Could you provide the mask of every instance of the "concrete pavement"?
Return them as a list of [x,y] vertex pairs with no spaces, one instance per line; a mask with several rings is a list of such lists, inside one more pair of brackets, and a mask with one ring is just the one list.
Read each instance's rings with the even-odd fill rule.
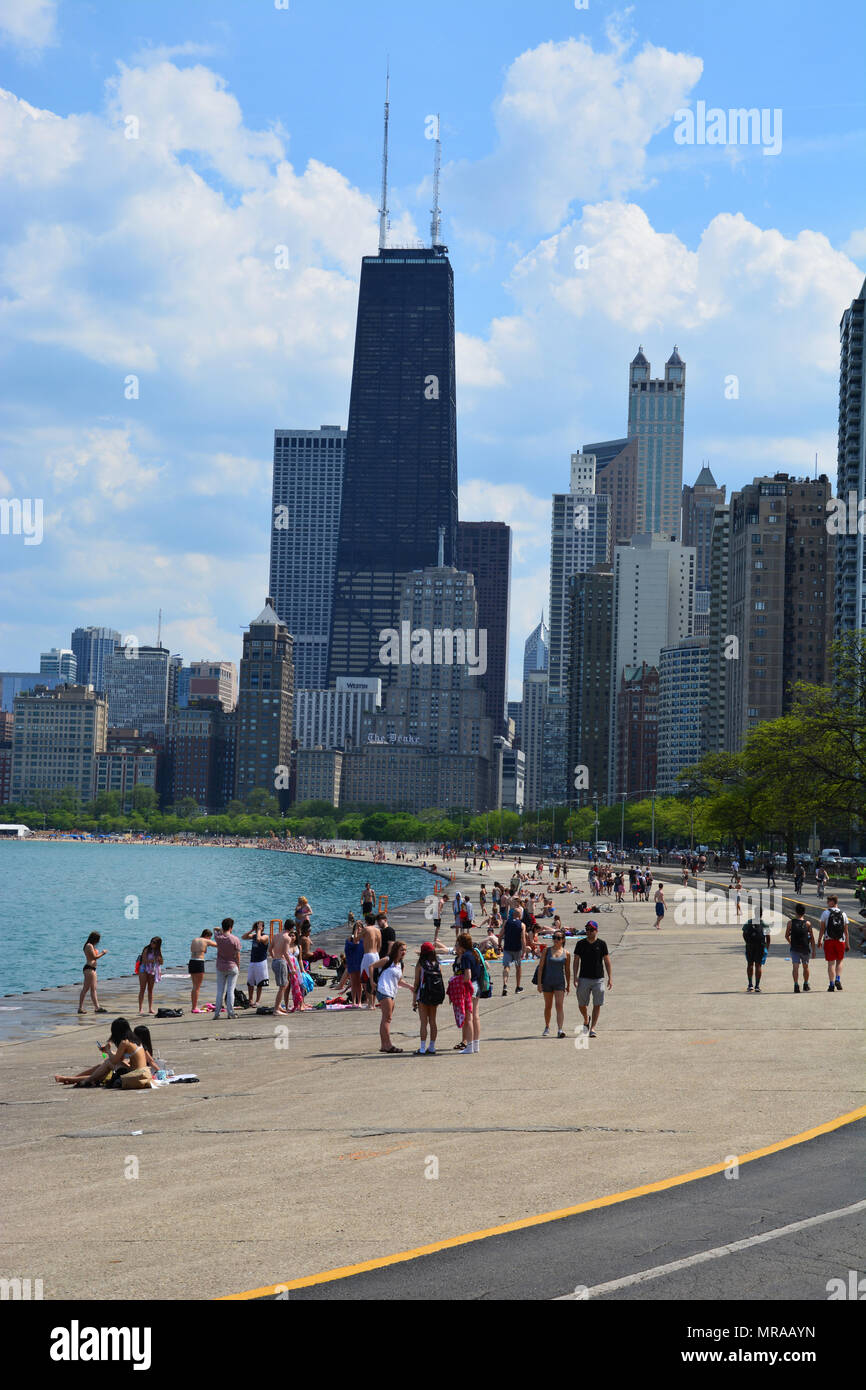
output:
[[[853,951],[845,966],[845,993],[794,996],[783,947],[773,946],[761,997],[747,996],[741,937],[736,928],[676,926],[670,911],[661,932],[655,929],[653,906],[628,904],[597,916],[613,956],[614,986],[602,1012],[599,1037],[584,1048],[576,1037],[542,1039],[542,1003],[536,992],[500,997],[501,965],[493,966],[494,997],[482,1004],[482,1051],[473,1057],[451,1051],[458,1036],[449,1005],[440,1009],[440,1056],[416,1058],[417,1024],[408,992],[401,990],[392,1033],[404,1056],[378,1055],[378,1013],[305,1013],[289,1018],[285,1035],[272,1018],[243,1015],[234,1022],[189,1016],[153,1025],[156,1044],[177,1070],[195,1070],[202,1084],[144,1092],[63,1091],[50,1076],[95,1061],[107,1018],[77,1022],[49,1037],[0,1044],[5,1211],[0,1273],[43,1278],[46,1298],[154,1297],[208,1298],[285,1282],[551,1210],[724,1160],[815,1126],[864,1103],[862,1003],[866,964]],[[432,933],[421,903],[393,914],[399,935],[414,947]],[[105,986],[106,1005],[133,1018],[133,993]],[[587,880],[579,869],[577,897],[555,896],[567,923]],[[487,886],[510,873],[510,861],[485,872]],[[573,995],[566,1001],[569,1031],[580,1023]],[[460,876],[476,898],[479,875]]]

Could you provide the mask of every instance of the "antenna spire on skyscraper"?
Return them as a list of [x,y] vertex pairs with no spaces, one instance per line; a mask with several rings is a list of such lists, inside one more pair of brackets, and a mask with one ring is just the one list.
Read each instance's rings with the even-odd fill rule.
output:
[[434,160],[433,195],[433,201],[431,227],[431,246],[435,248],[441,244],[441,214],[439,202],[441,159],[440,116],[436,115],[436,134]]
[[386,94],[384,110],[384,137],[381,205],[379,211],[379,251],[385,249],[387,241],[388,209],[388,165],[390,73],[389,61],[386,67]]

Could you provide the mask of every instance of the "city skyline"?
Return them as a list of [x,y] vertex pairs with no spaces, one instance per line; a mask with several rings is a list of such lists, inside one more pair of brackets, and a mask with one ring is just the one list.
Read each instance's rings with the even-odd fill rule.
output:
[[[117,625],[152,643],[161,606],[170,649],[238,661],[242,631],[266,584],[272,428],[347,424],[350,350],[360,257],[376,250],[383,31],[393,60],[391,245],[428,239],[432,155],[426,115],[442,110],[444,236],[455,268],[461,520],[504,520],[514,529],[509,695],[519,693],[521,644],[549,589],[546,549],[550,493],[561,489],[561,461],[586,441],[623,431],[622,374],[641,342],[650,361],[665,361],[675,341],[690,369],[683,480],[693,482],[704,458],[729,491],[774,470],[835,473],[839,319],[862,285],[866,216],[848,164],[862,137],[844,108],[821,101],[821,83],[844,86],[863,16],[848,3],[832,6],[853,40],[844,54],[821,31],[810,40],[811,103],[803,105],[797,49],[760,45],[790,8],[770,3],[758,19],[741,4],[698,19],[668,5],[629,20],[542,3],[530,14],[463,17],[465,49],[451,66],[413,56],[420,20],[374,3],[362,26],[349,4],[336,4],[337,26],[326,35],[311,15],[254,15],[247,31],[220,2],[202,16],[174,16],[162,2],[148,9],[149,32],[119,12],[102,25],[62,4],[41,33],[6,34],[3,114],[16,173],[8,173],[3,231],[13,350],[3,430],[3,494],[45,497],[43,545],[3,549],[14,596],[1,631],[5,670],[27,670],[79,625]],[[675,109],[699,101],[785,109],[784,146],[773,159],[757,148],[680,147],[673,139]],[[317,90],[313,72],[327,42],[333,70],[348,80],[340,101]],[[531,116],[540,90],[556,91],[556,116]],[[248,44],[268,56],[254,85],[245,67]],[[596,135],[591,156],[562,135],[578,127]],[[69,58],[90,46],[96,58],[86,75]],[[283,245],[290,262],[281,281],[274,248]],[[437,50],[457,11],[446,3]],[[189,219],[202,227],[194,246],[186,247]],[[159,115],[167,102],[176,113],[171,129]],[[33,295],[35,254],[43,294]],[[84,205],[77,187],[100,189]],[[816,192],[803,212],[801,188]]]

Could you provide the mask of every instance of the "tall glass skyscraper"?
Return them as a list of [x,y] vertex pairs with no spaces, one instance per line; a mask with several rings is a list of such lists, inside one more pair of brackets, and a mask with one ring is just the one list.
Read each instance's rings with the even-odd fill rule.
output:
[[105,689],[105,668],[108,657],[113,653],[115,646],[121,645],[121,634],[114,629],[90,626],[85,628],[76,628],[71,635],[70,646],[77,660],[77,682],[83,685],[92,684],[97,692],[103,693]]
[[457,466],[453,271],[445,247],[387,248],[362,260],[328,666],[329,686],[340,676],[379,676],[387,686],[393,678],[393,669],[379,664],[380,632],[398,626],[402,588],[408,573],[437,565],[439,529],[444,527],[444,565],[457,565]]
[[346,432],[337,426],[324,426],[319,430],[276,430],[274,444],[273,494],[270,564],[270,590],[278,617],[293,636],[294,689],[323,689],[327,683],[328,656],[340,516]]
[[658,534],[669,540],[679,540],[682,479],[685,384],[685,364],[675,348],[666,365],[664,379],[651,379],[651,365],[640,348],[630,366],[628,436],[638,440],[636,473],[635,534]]
[[547,672],[549,668],[550,642],[550,630],[544,621],[544,617],[542,612],[541,620],[526,640],[524,647],[523,679],[525,682],[529,675],[535,672]]

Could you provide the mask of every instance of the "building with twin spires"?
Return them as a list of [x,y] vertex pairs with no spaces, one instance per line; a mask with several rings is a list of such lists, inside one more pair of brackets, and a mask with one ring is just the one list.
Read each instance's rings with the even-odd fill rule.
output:
[[657,534],[673,540],[679,540],[683,458],[683,442],[686,368],[675,347],[666,364],[664,378],[652,378],[650,365],[641,347],[630,365],[629,386],[628,437],[637,441],[635,488],[635,534]]

